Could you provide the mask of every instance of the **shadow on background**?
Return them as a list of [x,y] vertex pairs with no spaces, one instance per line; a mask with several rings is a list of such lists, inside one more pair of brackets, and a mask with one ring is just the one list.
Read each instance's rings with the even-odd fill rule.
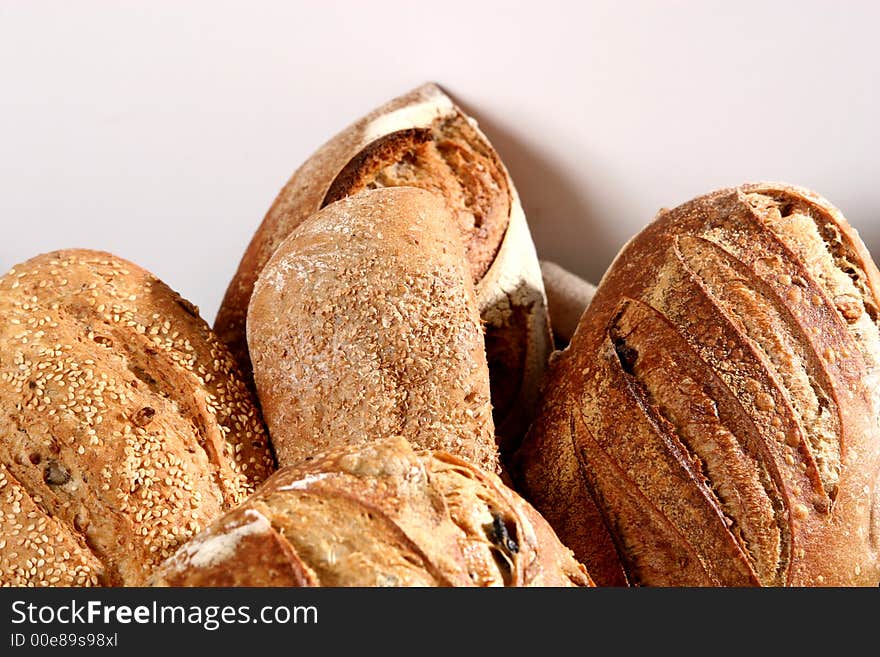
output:
[[580,169],[573,175],[554,163],[550,154],[537,149],[508,129],[501,122],[471,106],[449,90],[444,88],[467,114],[476,118],[481,129],[493,144],[508,169],[520,196],[540,259],[553,261],[596,284],[621,246],[608,229],[613,218],[601,214],[596,204],[589,199],[588,184],[583,181],[590,173]]
[[[620,218],[615,216],[611,205],[601,203],[597,195],[591,195],[590,188],[608,182],[601,171],[590,171],[588,163],[580,163],[576,166],[561,166],[553,154],[552,144],[545,148],[523,134],[506,126],[503,117],[490,116],[447,89],[446,90],[465,112],[478,120],[480,127],[494,145],[508,169],[518,190],[540,258],[553,261],[596,284],[629,235],[623,237],[612,229]],[[872,188],[845,203],[841,198],[828,197],[832,204],[838,205],[856,228],[875,262],[880,261],[880,208]],[[707,192],[721,185],[709,185],[703,190],[695,190],[694,195]],[[642,218],[646,223],[654,217],[653,213]],[[535,121],[535,131],[540,131],[540,121]],[[822,186],[816,186],[817,192],[822,193]]]

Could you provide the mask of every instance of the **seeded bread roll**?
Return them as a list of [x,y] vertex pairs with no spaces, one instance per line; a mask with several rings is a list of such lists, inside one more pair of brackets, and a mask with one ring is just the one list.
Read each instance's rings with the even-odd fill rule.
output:
[[830,203],[803,189],[767,183],[719,191],[662,213],[623,249],[603,279],[568,348],[553,364],[544,405],[518,460],[526,493],[600,583],[666,585],[877,585],[880,512],[878,504],[880,336],[878,332],[878,272],[854,230]]
[[198,309],[139,267],[103,252],[68,250],[35,257],[0,278],[0,477],[0,585],[143,585],[152,568],[226,510],[242,502],[274,467],[259,414],[228,350],[198,315]]
[[499,436],[514,445],[520,441],[536,404],[538,387],[552,347],[540,270],[530,234],[514,185],[494,149],[472,119],[466,116],[436,85],[427,84],[380,107],[330,140],[299,168],[279,194],[253,238],[226,293],[215,323],[215,330],[230,347],[246,374],[252,370],[246,344],[245,320],[253,286],[274,251],[307,217],[333,202],[367,189],[409,185],[432,191],[447,202],[457,232],[463,243],[482,318],[486,326],[486,347],[492,379],[492,399]]
[[183,547],[154,573],[152,584],[169,586],[590,586],[593,582],[534,509],[495,477],[446,452],[415,452],[400,436],[324,455],[305,465],[280,469],[251,499],[219,520]]
[[254,287],[248,319],[248,336],[260,400],[280,465],[292,465],[329,449],[363,442],[370,436],[403,435],[419,447],[449,451],[491,471],[498,468],[489,394],[489,380],[479,315],[462,247],[452,228],[450,213],[441,198],[418,188],[399,187],[366,191],[330,205],[307,220],[275,252]]

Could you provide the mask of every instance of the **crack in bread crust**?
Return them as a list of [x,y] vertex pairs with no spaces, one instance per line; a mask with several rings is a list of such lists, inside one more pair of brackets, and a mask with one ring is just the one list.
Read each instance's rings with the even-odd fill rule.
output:
[[684,460],[724,518],[727,528],[764,584],[780,583],[785,574],[790,537],[785,519],[786,511],[784,501],[764,461],[767,455],[757,431],[726,387],[688,346],[675,329],[653,310],[636,301],[626,301],[610,327],[610,336],[616,352],[626,363],[626,371],[644,393],[646,409],[664,418],[670,437],[687,456]]
[[860,350],[866,369],[866,386],[871,392],[871,400],[880,423],[880,331],[878,327],[878,305],[865,270],[868,265],[862,260],[850,240],[846,239],[840,224],[833,220],[832,214],[800,199],[791,200],[778,195],[754,193],[747,195],[748,202],[779,238],[808,265],[816,281],[821,287]]
[[[720,583],[707,569],[705,561],[671,521],[641,489],[634,485],[626,470],[608,453],[576,415],[571,416],[570,434],[578,456],[579,468],[608,529],[624,568],[628,583],[632,585],[647,585],[673,571],[682,586],[708,586]],[[649,527],[650,531],[632,531],[638,527]]]
[[364,190],[386,187],[409,186],[425,189],[442,197],[451,210],[462,239],[474,282],[478,282],[488,270],[500,246],[510,213],[510,194],[503,169],[494,153],[486,147],[484,141],[472,128],[465,117],[457,114],[437,118],[429,128],[412,128],[391,133],[367,145],[340,172],[331,184],[321,207]]
[[[707,472],[744,467],[752,491],[768,491],[763,511],[746,510],[729,485],[718,496],[730,519],[739,514],[763,520],[741,536],[760,576],[754,583],[795,585],[876,586],[880,576],[877,530],[880,459],[880,425],[874,381],[880,348],[875,321],[880,275],[854,231],[836,209],[812,192],[783,184],[761,183],[716,191],[661,213],[614,258],[567,348],[551,364],[543,405],[518,456],[519,475],[538,509],[548,514],[559,534],[598,576],[613,575],[612,554],[590,552],[589,537],[603,532],[578,483],[570,477],[558,482],[554,472],[569,472],[575,459],[587,468],[599,464],[588,448],[572,454],[558,419],[570,411],[581,414],[586,432],[621,466],[620,477],[596,478],[584,488],[612,509],[627,505],[626,485],[639,486],[667,514],[694,508],[691,489],[668,478],[638,478],[639,474],[658,472],[654,464],[642,471],[627,464],[638,458],[662,462],[663,452],[647,451],[656,441],[643,426],[652,403],[680,433],[702,415],[728,432],[696,431],[681,442],[701,446],[699,465]],[[607,331],[623,299],[632,299],[658,310],[687,345],[669,337],[642,353],[655,337],[647,330],[636,345],[627,331],[617,337],[617,353]],[[645,585],[680,584],[687,579],[678,571],[654,567],[667,555],[623,547]],[[636,373],[645,379],[654,401],[622,397],[617,389]],[[724,562],[720,550],[708,557],[719,582],[738,576],[736,560]],[[632,546],[649,540],[650,519],[609,529],[628,532]],[[691,386],[683,377],[703,380],[716,376],[730,393]],[[730,433],[749,455],[747,459],[722,451]],[[691,352],[705,363],[703,377],[689,375]],[[768,523],[773,507],[781,568],[774,573],[776,530]],[[715,511],[705,504],[701,512],[707,524],[715,521]],[[734,418],[750,421],[754,429],[735,426]],[[736,400],[725,416],[722,399]],[[685,406],[696,404],[698,413],[685,412]],[[707,448],[719,459],[712,467]]]
[[698,279],[712,299],[736,327],[764,357],[796,415],[819,473],[825,493],[833,502],[840,475],[841,433],[838,410],[831,395],[824,387],[811,372],[820,372],[815,354],[810,353],[808,340],[785,306],[740,262],[720,246],[708,240],[684,236],[677,241],[676,249],[686,266]]

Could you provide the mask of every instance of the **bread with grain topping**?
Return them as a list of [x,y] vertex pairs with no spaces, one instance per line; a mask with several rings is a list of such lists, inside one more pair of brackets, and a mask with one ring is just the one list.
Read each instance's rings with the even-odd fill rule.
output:
[[878,427],[880,340],[877,323],[880,277],[862,242],[838,210],[812,192],[782,184],[762,183],[721,190],[663,212],[624,248],[606,273],[569,346],[552,365],[543,406],[516,461],[522,489],[601,584],[688,585],[878,585],[880,434]]
[[414,451],[405,439],[398,436],[332,452],[300,465],[280,469],[244,504],[218,520],[171,556],[155,573],[151,583],[160,586],[587,586],[593,582],[534,509],[494,476],[442,451]]
[[419,188],[395,187],[365,191],[331,204],[305,221],[274,253],[255,284],[247,321],[249,346],[259,398],[280,465],[294,465],[320,452],[350,444],[359,444],[374,436],[402,435],[421,448],[442,449],[492,471],[499,465],[491,412],[488,371],[477,302],[462,246],[454,231],[451,214],[440,197]]
[[485,339],[492,381],[492,399],[498,433],[504,443],[516,446],[523,435],[537,400],[538,388],[552,347],[540,270],[530,234],[515,188],[501,160],[474,120],[464,114],[438,86],[429,83],[376,109],[328,141],[297,170],[278,195],[250,243],[227,290],[216,319],[215,330],[228,344],[246,374],[252,370],[246,342],[246,311],[257,279],[276,249],[306,218],[333,202],[367,189],[412,185],[433,192],[445,200],[453,217],[454,231],[462,240],[486,332]]
[[274,467],[261,417],[229,351],[198,315],[198,309],[141,268],[104,252],[69,250],[41,255],[15,267],[0,279],[0,480],[0,585],[143,585],[152,568],[217,517],[244,500]]

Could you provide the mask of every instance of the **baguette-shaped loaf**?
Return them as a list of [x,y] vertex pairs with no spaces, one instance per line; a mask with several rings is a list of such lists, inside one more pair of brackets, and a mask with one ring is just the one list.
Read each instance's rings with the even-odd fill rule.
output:
[[419,447],[449,451],[491,471],[498,468],[489,392],[489,379],[479,313],[464,254],[446,205],[435,194],[409,186],[365,191],[333,203],[308,219],[275,251],[255,285],[248,318],[248,336],[259,397],[280,465],[291,465],[329,449],[363,442],[371,436],[403,435]]
[[250,499],[189,542],[156,571],[152,584],[169,586],[588,586],[592,584],[584,569],[530,505],[493,476],[446,452],[414,451],[402,437],[374,440],[365,446],[336,451],[299,466],[282,468]]
[[701,197],[660,215],[622,250],[603,279],[568,348],[553,364],[544,406],[517,460],[527,494],[600,583],[671,585],[877,585],[880,512],[878,505],[880,337],[878,333],[878,271],[854,230],[830,203],[803,189],[770,183],[746,185]]
[[198,309],[138,266],[105,253],[70,249],[39,256],[17,266],[0,279],[0,476],[0,585],[143,585],[152,568],[225,511],[242,502],[274,468],[261,418],[230,354],[198,314]]
[[446,201],[465,250],[486,331],[485,339],[492,380],[492,400],[499,436],[514,446],[521,439],[536,404],[538,388],[552,347],[540,270],[526,220],[512,181],[496,152],[473,120],[465,115],[436,85],[427,84],[380,107],[331,139],[297,170],[279,194],[250,243],[223,299],[214,328],[229,346],[247,375],[252,370],[246,342],[246,314],[254,284],[275,250],[308,217],[330,203],[366,189],[411,185],[432,191]]

